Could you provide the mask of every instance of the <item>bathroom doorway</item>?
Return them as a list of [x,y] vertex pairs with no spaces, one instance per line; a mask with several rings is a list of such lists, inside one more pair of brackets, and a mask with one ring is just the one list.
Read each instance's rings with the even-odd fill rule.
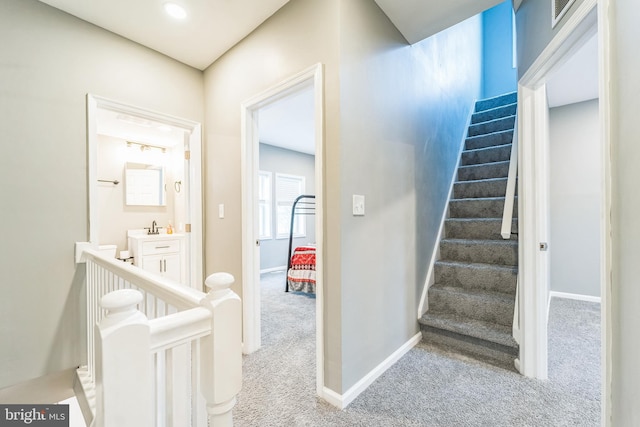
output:
[[[116,245],[116,257],[127,259],[132,255],[128,237],[129,233],[153,228],[183,239],[181,258],[182,272],[180,282],[199,290],[203,290],[203,250],[201,156],[201,123],[154,112],[89,94],[87,98],[88,121],[89,239],[92,245]],[[139,185],[137,192],[134,182],[144,182],[147,177],[154,185]],[[138,175],[153,173],[153,178]]]

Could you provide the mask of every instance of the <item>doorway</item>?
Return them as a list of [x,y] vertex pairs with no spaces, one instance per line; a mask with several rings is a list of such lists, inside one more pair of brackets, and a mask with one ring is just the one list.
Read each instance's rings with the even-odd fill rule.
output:
[[[547,84],[553,73],[592,38],[597,37],[598,46],[608,46],[609,19],[606,0],[591,0],[581,3],[519,82],[519,138],[521,147],[519,159],[519,206],[521,247],[519,264],[521,273],[519,281],[521,291],[519,303],[522,334],[520,357],[521,371],[524,375],[542,379],[547,379],[547,320],[550,290],[549,253],[546,249],[550,231],[549,148],[549,112],[547,96]],[[600,220],[599,227],[599,244],[597,260],[599,267],[599,284],[601,303],[601,373],[602,421],[607,420],[611,402],[607,387],[610,378],[611,360],[609,351],[610,329],[611,259],[609,255],[611,246],[610,199],[610,144],[608,123],[609,101],[608,79],[609,75],[609,52],[599,50],[598,57],[599,134],[598,161],[600,168],[596,179],[599,187],[598,206]]]
[[316,339],[316,393],[322,397],[324,385],[323,280],[323,155],[323,86],[323,68],[321,64],[316,64],[243,103],[241,107],[242,117],[242,158],[243,184],[242,188],[243,216],[242,256],[243,262],[243,351],[246,355],[261,348],[260,251],[259,201],[260,141],[259,136],[260,111],[292,95],[308,91],[313,94],[313,128],[314,174],[315,182],[314,187],[306,190],[315,195],[315,207],[314,224],[316,255],[315,323]]
[[[159,227],[170,227],[177,233],[184,234],[184,271],[180,282],[199,290],[203,290],[203,248],[201,164],[201,127],[199,123],[147,110],[94,95],[88,93],[87,100],[89,183],[89,240],[92,245],[113,244],[117,246],[117,256],[123,251],[131,250],[127,245],[128,229],[149,227],[154,220]],[[144,201],[130,202],[126,177],[130,165],[132,174],[140,172],[140,164],[162,178],[162,185],[156,186],[157,195],[143,194]]]

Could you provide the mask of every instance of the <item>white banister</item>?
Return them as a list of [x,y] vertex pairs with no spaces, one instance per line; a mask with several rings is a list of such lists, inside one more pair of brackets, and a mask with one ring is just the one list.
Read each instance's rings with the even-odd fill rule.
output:
[[84,400],[81,404],[87,425],[104,426],[204,427],[232,426],[231,412],[241,387],[241,300],[230,288],[234,281],[233,275],[225,273],[212,274],[205,283],[210,292],[206,293],[169,281],[119,260],[104,257],[100,252],[86,248],[82,258],[86,265],[87,287],[87,365],[79,368],[77,394],[81,393]]
[[[242,375],[242,359],[241,324],[239,320],[241,316],[241,300],[230,288],[234,281],[233,276],[227,273],[216,273],[206,279],[205,284],[210,290],[206,298],[202,301],[202,305],[211,311],[211,334],[201,340],[200,370],[202,392],[207,402],[207,409],[209,425],[214,426],[233,426],[232,409],[236,402],[236,396],[241,389]],[[230,319],[238,320],[230,323]]]
[[112,292],[101,298],[101,306],[109,312],[96,327],[96,402],[95,427],[117,426],[122,427],[152,426],[152,380],[151,359],[149,354],[150,334],[149,322],[145,315],[135,308],[142,300],[142,294],[137,290],[128,289]]
[[518,117],[516,112],[515,120],[510,159],[507,183],[505,198],[501,231],[501,235],[503,239],[510,239],[511,235],[514,204],[515,200],[515,193],[517,180],[518,152]]

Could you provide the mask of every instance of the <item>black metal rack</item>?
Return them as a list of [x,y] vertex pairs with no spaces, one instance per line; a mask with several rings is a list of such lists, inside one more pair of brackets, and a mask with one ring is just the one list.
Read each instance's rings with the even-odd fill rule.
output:
[[[291,268],[293,232],[294,222],[296,215],[315,215],[315,195],[299,195],[294,201],[292,206],[291,215],[289,239],[287,268],[285,276],[285,292],[289,292],[288,277],[289,268]],[[303,199],[314,199],[311,201],[303,201]]]

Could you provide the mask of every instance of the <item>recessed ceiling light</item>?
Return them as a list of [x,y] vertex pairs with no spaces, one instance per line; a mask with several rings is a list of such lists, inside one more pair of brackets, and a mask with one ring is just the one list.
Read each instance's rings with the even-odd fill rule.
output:
[[164,3],[164,8],[167,13],[174,18],[178,19],[182,19],[186,18],[187,14],[185,9],[181,6],[175,3],[171,2],[166,2],[168,3]]

